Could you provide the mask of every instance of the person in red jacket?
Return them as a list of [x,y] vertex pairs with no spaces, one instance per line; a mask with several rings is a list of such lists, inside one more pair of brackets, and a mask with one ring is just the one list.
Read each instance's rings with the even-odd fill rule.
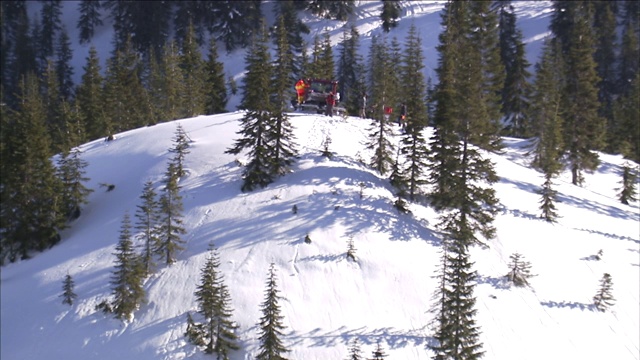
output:
[[330,116],[331,118],[333,115],[333,107],[334,107],[336,103],[335,96],[333,92],[330,92],[326,98],[326,115]]

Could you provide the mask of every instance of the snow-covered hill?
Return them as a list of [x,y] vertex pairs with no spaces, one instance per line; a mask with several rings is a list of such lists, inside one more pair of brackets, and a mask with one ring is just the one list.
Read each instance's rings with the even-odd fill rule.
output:
[[[152,276],[145,284],[150,299],[127,324],[96,311],[94,306],[111,294],[109,285],[120,224],[125,211],[134,214],[144,182],[151,179],[160,189],[177,121],[121,133],[114,142],[95,141],[82,146],[94,192],[81,217],[64,234],[63,243],[33,259],[2,267],[1,359],[207,359],[184,339],[186,312],[195,310],[194,291],[211,242],[220,248],[223,271],[232,296],[242,348],[233,359],[252,359],[257,353],[257,328],[268,265],[276,264],[287,333],[284,339],[293,359],[345,359],[349,340],[358,337],[367,356],[379,340],[394,359],[427,359],[431,316],[428,312],[436,282],[433,276],[437,265],[440,241],[434,230],[437,215],[428,207],[412,204],[413,215],[398,214],[392,206],[394,198],[390,184],[359,161],[372,155],[364,148],[368,120],[291,114],[301,156],[293,171],[266,188],[249,193],[240,192],[240,170],[235,157],[223,153],[233,142],[241,112],[179,120],[193,142],[185,163],[189,174],[181,180],[186,229],[186,249],[178,254],[178,262]],[[487,359],[638,359],[639,339],[640,244],[638,203],[628,207],[615,200],[622,157],[601,154],[602,164],[597,172],[587,176],[585,187],[571,186],[566,173],[558,181],[560,221],[554,225],[539,220],[537,188],[544,179],[527,165],[525,141],[507,138],[505,154],[490,154],[502,179],[495,187],[503,209],[497,218],[498,234],[487,249],[473,248],[472,257],[480,280],[476,288],[478,317]],[[533,266],[532,288],[507,288],[503,281],[511,253],[520,251]],[[590,304],[605,271],[613,276],[615,305],[607,314],[594,311]],[[76,282],[77,303],[70,307],[61,303],[62,279],[69,272]],[[332,138],[331,149],[337,155],[331,160],[319,155],[326,137]],[[357,262],[346,261],[347,239],[355,241]],[[589,259],[602,248],[604,257],[599,262]],[[99,183],[115,184],[114,191],[106,192]],[[302,240],[308,234],[312,241],[309,245]]]
[[[360,163],[372,155],[363,147],[368,121],[356,118],[340,119],[292,114],[301,156],[293,172],[260,191],[240,193],[240,171],[235,157],[223,153],[234,142],[241,112],[179,120],[193,141],[186,163],[190,174],[182,179],[187,246],[173,266],[163,268],[145,283],[149,300],[127,324],[97,312],[94,306],[110,295],[109,282],[123,213],[134,214],[144,182],[151,180],[160,189],[177,121],[122,133],[114,142],[95,141],[82,146],[93,193],[80,218],[63,235],[63,243],[31,260],[1,267],[0,357],[4,360],[80,359],[209,359],[184,339],[186,312],[195,310],[194,291],[211,242],[220,248],[223,271],[231,293],[242,348],[233,359],[253,359],[257,353],[257,322],[269,263],[276,264],[287,333],[283,341],[291,350],[290,359],[346,359],[348,341],[358,338],[367,357],[379,340],[392,359],[428,359],[430,309],[440,245],[434,226],[438,215],[430,208],[412,204],[413,215],[400,215],[392,208],[393,192],[387,181]],[[587,177],[584,188],[572,186],[566,173],[557,180],[560,220],[555,226],[539,220],[537,189],[544,179],[529,167],[525,156],[527,141],[506,138],[504,154],[489,154],[502,180],[495,186],[503,209],[496,221],[498,235],[486,249],[474,248],[471,253],[480,281],[476,289],[478,316],[487,360],[582,359],[640,359],[640,213],[637,203],[627,207],[616,200],[622,157],[601,154],[602,166]],[[426,60],[425,75],[433,77],[438,58],[435,51],[443,2],[405,1],[401,25],[390,34],[403,41],[411,22],[419,27]],[[527,46],[529,62],[534,63],[547,30],[550,2],[514,2]],[[356,1],[355,23],[361,35],[361,54],[368,53],[371,36],[381,33],[378,1]],[[521,252],[532,265],[531,289],[506,288],[503,279],[511,253]],[[609,313],[593,312],[590,303],[604,272],[611,273],[616,304]],[[328,30],[335,45],[340,40],[344,23],[304,16],[312,31],[307,40]],[[244,50],[220,55],[227,74],[242,81]],[[76,282],[77,303],[71,307],[61,304],[62,280],[68,272]],[[104,62],[110,51],[110,33],[103,28],[95,40]],[[76,2],[65,2],[65,20],[74,40]],[[89,45],[75,47],[74,60],[78,79]],[[333,160],[319,156],[325,137],[332,137]],[[354,239],[358,263],[346,261],[347,239]],[[114,184],[116,189],[107,193],[100,183]],[[238,95],[231,99],[227,109],[236,109]],[[601,261],[590,260],[600,249],[604,251]],[[265,2],[264,13],[271,16],[271,2]],[[308,233],[312,244],[302,241]],[[291,214],[295,204],[299,214]]]

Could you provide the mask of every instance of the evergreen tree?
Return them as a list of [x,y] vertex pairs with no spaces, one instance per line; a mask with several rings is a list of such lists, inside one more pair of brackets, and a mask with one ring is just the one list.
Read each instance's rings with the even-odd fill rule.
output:
[[[140,75],[141,65],[139,57],[132,47],[132,43],[128,41],[121,50],[116,51],[115,56],[108,60],[104,90],[105,108],[113,126],[110,130],[114,132],[120,132],[147,125],[151,116],[150,104],[147,91],[142,84]],[[107,135],[113,135],[112,132]]]
[[178,171],[175,163],[170,161],[165,175],[164,184],[165,186],[159,201],[160,205],[160,217],[158,229],[158,235],[159,239],[158,244],[154,252],[164,257],[166,266],[176,262],[175,256],[176,252],[183,249],[182,245],[185,241],[180,237],[186,233],[183,225],[182,213],[183,209],[182,198],[179,192],[180,191]]
[[70,63],[72,59],[72,53],[70,41],[65,27],[63,26],[60,32],[60,36],[57,43],[56,52],[56,71],[58,76],[60,88],[60,94],[62,99],[68,101],[72,99],[74,95],[75,86],[72,77],[73,79],[74,70]]
[[[15,110],[19,108],[19,97],[23,80],[30,73],[37,74],[41,73],[36,60],[36,45],[33,37],[30,31],[29,19],[26,10],[26,3],[21,1],[10,2],[6,5],[2,2],[4,6],[1,10],[8,10],[6,15],[7,23],[4,30],[5,36],[1,39],[7,42],[6,66],[2,70],[4,75],[3,79],[3,85],[6,84],[5,93],[10,108]],[[7,28],[11,26],[11,30]]]
[[214,39],[210,39],[209,46],[208,59],[204,66],[205,70],[205,114],[215,114],[225,112],[228,99],[228,95],[226,90],[224,68],[222,63],[218,61],[218,52],[216,42]]
[[277,19],[277,24],[275,28],[275,60],[273,65],[272,84],[271,90],[272,94],[272,100],[276,109],[281,112],[285,110],[290,98],[290,90],[292,85],[296,81],[293,75],[293,54],[289,45],[284,20],[282,16]]
[[469,258],[467,243],[472,230],[464,226],[464,220],[457,224],[451,224],[445,232],[444,245],[446,249],[443,255],[443,273],[440,275],[441,279],[440,300],[438,304],[437,327],[434,337],[437,343],[430,348],[434,351],[433,359],[452,359],[459,360],[478,359],[483,357],[482,344],[479,340],[480,330],[474,319],[476,312],[474,308],[476,302],[473,292],[476,276]]
[[371,360],[384,360],[388,355],[385,353],[383,348],[379,341],[378,341],[376,345],[376,349],[372,352],[372,356]]
[[55,42],[58,33],[62,28],[61,16],[62,14],[62,0],[48,0],[46,1],[41,1],[42,5],[41,12],[42,23],[41,21],[42,28],[40,41],[39,45],[46,56],[51,56],[54,54]]
[[245,59],[246,67],[245,81],[243,86],[244,94],[240,107],[247,110],[241,121],[241,130],[237,133],[243,137],[237,139],[233,146],[225,152],[236,155],[245,150],[248,150],[249,161],[243,173],[244,182],[241,191],[251,191],[257,186],[264,187],[273,181],[273,177],[271,164],[272,146],[270,142],[270,133],[274,111],[271,101],[269,92],[264,90],[270,88],[272,73],[271,59],[268,49],[268,35],[266,29],[266,25],[263,20],[262,31],[254,39]]
[[428,124],[427,114],[425,101],[426,97],[426,86],[422,70],[424,66],[424,58],[422,51],[421,40],[414,25],[412,25],[408,33],[405,45],[405,54],[401,71],[401,82],[405,88],[402,97],[406,106],[406,135],[401,139],[400,151],[407,161],[407,165],[404,171],[407,187],[409,200],[415,200],[419,194],[421,185],[426,184],[424,172],[427,166],[427,152],[426,141],[423,135],[423,131]]
[[220,262],[218,253],[215,249],[211,249],[206,262],[201,272],[201,277],[195,294],[198,305],[198,312],[204,319],[204,323],[198,325],[190,316],[191,326],[187,333],[188,337],[194,344],[204,346],[206,354],[216,353],[218,359],[228,360],[230,352],[239,348],[236,342],[237,338],[234,331],[238,328],[231,319],[233,311],[230,306],[231,299],[220,270]]
[[613,286],[611,275],[607,273],[604,273],[602,278],[600,281],[600,287],[597,292],[593,299],[595,308],[601,312],[605,312],[609,308],[614,305],[615,299],[612,294],[612,284]]
[[354,0],[331,1],[315,0],[309,0],[307,3],[307,8],[315,15],[323,17],[327,19],[333,19],[342,21],[346,21],[353,12]]
[[296,7],[298,2],[289,0],[284,0],[276,2],[275,13],[277,18],[282,17],[284,21],[284,31],[287,35],[287,42],[290,48],[290,52],[293,56],[293,73],[299,77],[303,76],[300,57],[304,49],[304,40],[301,34],[309,34],[310,30],[308,26],[298,18],[297,13],[298,9]]
[[358,114],[361,107],[362,94],[366,92],[365,83],[365,70],[362,57],[359,54],[359,40],[360,36],[355,26],[348,28],[344,27],[343,36],[340,46],[340,51],[337,70],[338,88],[341,98],[341,102],[346,105],[347,112],[351,114]]
[[173,147],[168,151],[174,154],[174,156],[171,161],[175,166],[176,175],[178,178],[182,177],[187,174],[184,170],[184,160],[186,156],[189,152],[189,139],[184,129],[180,123],[178,123],[173,140]]
[[228,53],[238,48],[244,48],[249,44],[253,34],[260,31],[260,18],[262,17],[260,5],[260,0],[240,1],[234,1],[227,0],[210,3],[210,17],[216,21],[210,21],[209,30],[217,39],[223,43]]
[[400,11],[401,9],[398,0],[383,0],[383,4],[382,11],[380,17],[382,20],[382,26],[384,31],[387,32],[394,28],[398,25],[400,17]]
[[319,61],[320,77],[324,79],[328,79],[332,80],[335,79],[335,65],[334,61],[333,50],[329,33],[325,33],[323,38],[322,47],[322,51],[318,60]]
[[44,107],[46,111],[46,121],[51,140],[52,152],[55,153],[62,151],[63,135],[63,129],[62,118],[60,113],[61,107],[61,100],[59,83],[56,69],[52,60],[48,60],[43,76],[42,82]]
[[82,44],[89,43],[93,38],[96,29],[103,25],[100,13],[101,5],[100,1],[90,0],[81,0],[78,5],[78,11],[80,15],[77,25],[79,32],[79,43]]
[[184,40],[191,25],[195,34],[195,39],[200,46],[204,44],[206,26],[207,22],[211,21],[211,2],[191,1],[182,1],[178,2],[173,2],[174,10],[173,27],[175,35],[174,38],[178,44],[182,44],[183,38]]
[[628,205],[630,201],[636,201],[636,197],[637,193],[635,188],[637,179],[637,176],[635,172],[628,163],[625,163],[623,167],[622,177],[621,184],[622,186],[620,190],[619,196],[619,200],[624,204]]
[[518,287],[529,286],[528,279],[532,276],[530,273],[530,263],[522,259],[522,255],[518,253],[515,253],[510,256],[511,261],[508,266],[510,270],[506,276],[509,281]]
[[259,353],[256,357],[257,360],[287,360],[282,356],[289,351],[282,342],[281,338],[284,334],[283,332],[286,328],[282,322],[284,318],[281,314],[281,309],[278,302],[281,298],[277,286],[277,282],[275,264],[271,263],[266,284],[265,299],[261,306],[262,316],[258,324],[260,329],[259,334]]
[[87,188],[84,184],[90,179],[85,176],[88,164],[85,160],[81,158],[82,151],[77,147],[73,147],[70,151],[66,150],[60,155],[58,163],[58,176],[61,181],[61,211],[67,219],[72,220],[78,218],[81,212],[81,206],[88,203],[87,199],[89,195],[94,190]]
[[640,103],[638,100],[640,97],[640,76],[636,76],[632,83],[632,86],[629,92],[616,100],[614,104],[614,122],[615,126],[614,131],[616,135],[615,137],[616,141],[614,149],[633,161],[640,162],[640,123],[638,120],[638,115],[640,112]]
[[562,131],[562,109],[563,64],[560,51],[554,51],[554,47],[558,47],[557,43],[547,41],[543,48],[540,61],[536,67],[536,79],[533,85],[531,115],[533,134],[536,138],[535,147],[533,151],[534,157],[532,163],[533,167],[538,169],[545,175],[545,181],[539,193],[542,197],[541,202],[542,218],[549,222],[554,222],[558,216],[555,206],[557,192],[552,187],[554,178],[559,174],[563,167],[561,159],[563,146]]
[[180,57],[175,42],[170,41],[165,44],[160,64],[156,63],[153,57],[150,63],[151,67],[150,79],[152,92],[151,93],[151,100],[154,105],[155,120],[159,122],[174,120],[185,117],[185,99],[184,95],[185,91],[184,75],[180,65]]
[[110,119],[107,117],[103,101],[103,79],[100,73],[101,70],[97,53],[96,48],[92,46],[89,51],[85,66],[83,68],[84,72],[81,82],[78,87],[76,101],[79,107],[81,121],[86,129],[87,139],[92,140],[111,134],[111,130]]
[[363,359],[361,353],[360,345],[358,341],[358,338],[354,338],[354,339],[349,349],[349,354],[347,358],[347,360],[361,360]]
[[121,226],[119,240],[115,254],[116,258],[111,280],[112,289],[114,298],[112,305],[113,311],[117,318],[125,320],[131,319],[133,313],[140,305],[146,301],[146,292],[143,286],[144,274],[139,257],[135,252],[131,238],[131,227],[129,215],[125,213]]
[[73,305],[73,303],[77,297],[77,293],[76,295],[74,291],[75,284],[73,279],[71,275],[69,274],[68,273],[63,281],[63,292],[61,296],[63,298],[62,303],[64,304]]
[[[639,57],[640,59],[640,43],[637,31],[632,22],[630,22],[625,27],[622,34],[618,66],[618,76],[617,85],[618,93],[622,95],[627,95],[632,87],[633,80],[637,77],[640,66]],[[638,16],[636,11],[636,20]]]
[[154,263],[153,259],[154,249],[159,248],[159,238],[158,227],[160,219],[160,205],[157,199],[157,195],[153,186],[153,182],[149,180],[144,185],[140,199],[141,203],[137,207],[135,215],[136,219],[135,229],[143,234],[140,236],[143,241],[143,250],[141,256],[142,265],[144,270],[147,275],[151,273]]
[[593,55],[597,66],[596,71],[600,81],[598,84],[598,99],[601,105],[600,114],[607,122],[607,134],[610,134],[613,127],[613,122],[612,105],[617,93],[616,85],[617,79],[616,54],[617,46],[615,3],[605,2],[596,2],[593,4],[594,10],[593,28],[595,35],[595,41],[596,49]]
[[182,45],[180,60],[180,66],[182,70],[184,91],[182,94],[182,103],[184,107],[181,113],[181,117],[193,117],[205,113],[205,81],[204,65],[197,41],[196,42],[193,26],[190,26]]
[[64,228],[65,219],[60,208],[60,180],[55,174],[55,167],[51,159],[51,141],[45,121],[46,114],[38,80],[34,74],[28,74],[23,80],[19,94],[20,106],[16,113],[11,114],[11,120],[2,130],[12,135],[5,138],[2,164],[2,208],[3,250],[11,262],[15,261],[18,255],[25,260],[33,250],[42,251],[56,244],[60,239],[59,230]]
[[504,117],[503,121],[506,125],[506,133],[511,136],[522,137],[530,136],[531,132],[530,125],[527,120],[526,116],[529,104],[529,96],[530,86],[528,80],[530,74],[527,69],[530,65],[526,58],[525,47],[521,30],[517,28],[517,17],[510,1],[500,1],[499,21],[500,51],[501,60],[505,70],[505,79],[501,94],[501,107]]
[[590,4],[585,2],[566,2],[567,29],[560,34],[552,27],[556,41],[560,41],[566,63],[566,72],[564,93],[566,98],[564,118],[564,142],[567,159],[572,175],[572,183],[579,186],[584,182],[583,171],[594,171],[599,162],[597,153],[591,151],[602,148],[605,131],[604,121],[599,115],[600,108],[597,85],[599,81],[596,71],[596,64],[593,58],[594,41],[591,27],[590,10]]

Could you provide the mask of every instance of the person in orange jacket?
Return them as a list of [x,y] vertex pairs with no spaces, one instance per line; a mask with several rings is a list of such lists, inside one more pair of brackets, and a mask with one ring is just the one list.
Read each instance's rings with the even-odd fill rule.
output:
[[297,95],[298,105],[302,104],[305,100],[306,95],[306,91],[309,86],[308,82],[303,79],[300,79],[295,85],[295,89],[297,93]]

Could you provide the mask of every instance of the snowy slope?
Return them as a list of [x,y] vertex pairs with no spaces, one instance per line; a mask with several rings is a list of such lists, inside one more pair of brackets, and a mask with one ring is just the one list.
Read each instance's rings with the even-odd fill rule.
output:
[[[125,211],[134,214],[144,182],[151,180],[160,188],[177,122],[161,124],[120,134],[115,142],[96,141],[82,146],[94,192],[81,217],[63,234],[63,243],[33,259],[1,268],[0,358],[4,360],[67,359],[208,359],[184,339],[186,312],[195,310],[194,292],[210,241],[220,248],[223,270],[232,295],[242,348],[233,359],[251,359],[257,354],[256,327],[269,263],[276,263],[287,332],[285,344],[291,348],[290,359],[345,359],[349,340],[359,338],[367,357],[379,340],[393,359],[428,359],[430,308],[440,241],[434,229],[438,214],[424,206],[412,205],[413,216],[397,214],[391,206],[394,196],[388,183],[358,161],[371,158],[364,146],[368,122],[357,118],[342,120],[292,114],[301,156],[293,172],[264,189],[245,194],[239,191],[241,170],[234,157],[223,153],[235,140],[240,112],[179,120],[193,141],[187,164],[189,175],[182,179],[187,245],[172,267],[164,267],[146,283],[150,301],[137,312],[133,322],[125,324],[95,311],[95,305],[110,295],[109,283],[120,224]],[[602,154],[602,164],[581,189],[570,184],[568,173],[558,179],[560,221],[553,226],[537,219],[539,197],[535,192],[544,179],[527,165],[525,140],[505,139],[505,153],[490,155],[502,180],[495,186],[503,209],[496,220],[498,235],[486,249],[473,248],[472,258],[481,280],[476,288],[478,316],[487,359],[505,360],[522,359],[640,359],[640,239],[638,203],[626,207],[616,200],[622,157]],[[437,62],[436,45],[443,2],[406,1],[400,26],[390,34],[402,42],[412,22],[419,27],[426,59],[425,75],[433,77]],[[548,33],[549,2],[514,2],[527,46],[529,61],[535,64],[542,40]],[[371,36],[381,34],[378,1],[359,1],[353,21],[361,34],[361,54],[367,55]],[[518,251],[532,264],[535,275],[530,289],[506,289],[502,280],[511,253]],[[596,313],[589,305],[604,271],[612,275],[616,304],[610,313]],[[312,31],[307,40],[328,30],[335,45],[341,40],[343,23],[302,15]],[[244,50],[220,55],[228,75],[242,81]],[[73,275],[79,299],[71,308],[60,303],[62,280],[67,273]],[[95,40],[104,62],[110,50],[110,33],[103,28]],[[65,18],[73,40],[74,34],[76,2],[65,2]],[[74,58],[79,79],[89,46],[76,46]],[[330,135],[336,158],[329,160],[319,156],[323,140]],[[348,238],[355,240],[358,263],[345,261]],[[588,258],[602,248],[605,257],[599,262]],[[115,184],[115,191],[106,192],[99,183]],[[227,109],[234,109],[240,98],[232,97]],[[272,2],[266,2],[263,13],[270,15]],[[290,211],[294,203],[299,209],[297,216]],[[302,242],[308,233],[313,243]]]
[[[184,340],[186,312],[196,310],[193,293],[211,241],[220,248],[223,271],[231,293],[242,346],[233,359],[252,359],[257,353],[257,327],[268,265],[273,261],[276,265],[287,332],[283,342],[292,350],[291,359],[340,359],[346,357],[348,342],[357,336],[368,356],[378,340],[395,359],[428,359],[431,296],[436,284],[433,275],[438,261],[439,239],[433,228],[438,216],[429,208],[412,204],[413,215],[399,215],[392,207],[393,195],[389,183],[359,162],[372,156],[364,147],[368,120],[291,114],[301,156],[293,172],[260,191],[240,193],[240,170],[234,156],[223,154],[234,140],[241,112],[179,120],[193,141],[186,163],[189,174],[181,182],[188,242],[173,266],[163,268],[145,283],[149,298],[131,323],[123,323],[94,310],[95,305],[110,295],[109,282],[121,220],[126,210],[133,215],[145,181],[151,180],[160,188],[177,122],[161,124],[120,134],[115,142],[96,141],[82,146],[94,192],[81,217],[64,234],[63,243],[31,260],[2,267],[1,359],[202,359],[207,358]],[[534,192],[544,179],[527,166],[525,141],[506,138],[504,155],[490,154],[502,179],[495,187],[503,209],[496,220],[498,235],[486,249],[474,248],[471,255],[480,279],[476,289],[478,316],[487,359],[639,359],[639,205],[625,206],[616,201],[616,190],[622,158],[603,154],[600,170],[589,176],[583,189],[570,185],[566,174],[556,182],[561,201],[558,207],[562,218],[554,226],[538,219],[538,196]],[[518,251],[532,263],[534,276],[528,289],[506,288],[503,279],[511,253]],[[616,303],[611,312],[598,313],[589,305],[604,271],[612,274]],[[79,299],[71,308],[60,303],[62,280],[67,273],[73,275]],[[345,254],[349,237],[355,241],[358,263],[347,261]],[[333,160],[320,156],[323,141],[328,135],[332,140]],[[588,259],[601,248],[605,256],[600,262]],[[111,193],[99,188],[99,182],[117,185]],[[313,243],[305,244],[303,240],[308,233]],[[298,215],[291,214],[294,203],[298,208]]]

